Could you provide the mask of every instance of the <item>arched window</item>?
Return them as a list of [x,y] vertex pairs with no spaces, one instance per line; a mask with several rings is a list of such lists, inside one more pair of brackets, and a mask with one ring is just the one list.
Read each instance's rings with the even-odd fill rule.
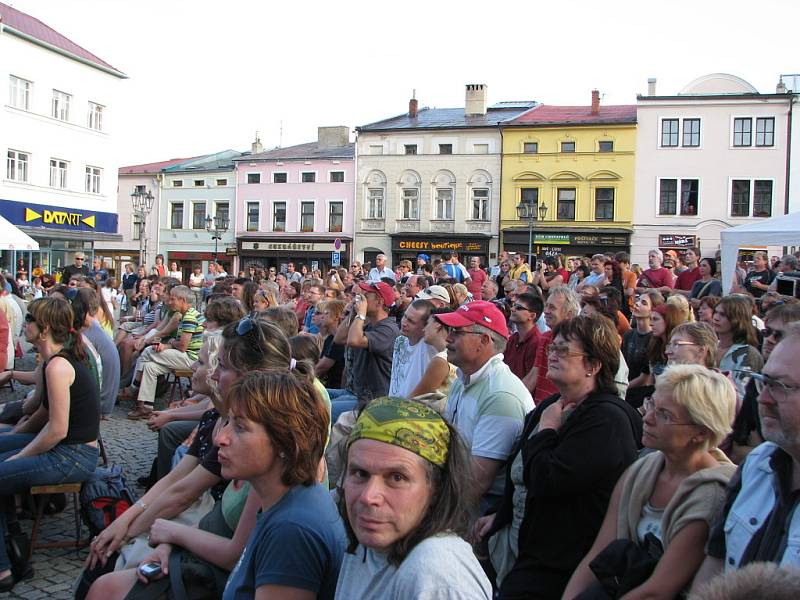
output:
[[402,173],[398,182],[400,198],[400,213],[399,218],[406,220],[420,220],[420,206],[421,178],[418,173],[412,170],[407,170]]
[[454,220],[454,204],[456,179],[452,172],[445,170],[441,170],[436,174],[431,183],[434,191],[434,203],[433,218],[437,220]]
[[492,182],[490,174],[484,170],[478,170],[473,173],[468,182],[469,205],[467,213],[470,220],[491,221],[492,195]]
[[385,211],[386,189],[386,176],[382,171],[376,170],[372,170],[366,177],[363,182],[365,203],[364,212],[366,218],[373,219],[383,219]]

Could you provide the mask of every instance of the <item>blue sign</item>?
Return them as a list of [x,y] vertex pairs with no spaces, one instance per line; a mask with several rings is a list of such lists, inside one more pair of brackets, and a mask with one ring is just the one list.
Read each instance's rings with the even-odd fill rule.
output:
[[7,220],[15,225],[22,226],[73,231],[99,232],[106,233],[117,233],[118,225],[118,215],[114,213],[100,212],[54,206],[4,200],[0,200],[0,214]]
[[341,262],[341,256],[339,252],[332,252],[331,255],[331,260],[332,266],[336,267],[340,266]]

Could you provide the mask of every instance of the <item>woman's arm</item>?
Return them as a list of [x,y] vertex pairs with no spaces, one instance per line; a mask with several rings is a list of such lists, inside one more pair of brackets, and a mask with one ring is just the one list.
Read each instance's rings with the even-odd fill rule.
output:
[[564,281],[562,276],[559,274],[554,277],[548,282],[545,277],[541,277],[541,282],[540,284],[543,290],[548,290],[552,287],[563,285]]
[[336,364],[334,360],[328,357],[322,357],[315,366],[315,373],[317,377],[321,377],[324,375]]
[[41,371],[41,365],[39,365],[32,371],[26,371],[12,370],[12,378],[24,385],[33,385],[39,382]]
[[448,362],[438,357],[433,357],[419,382],[409,395],[412,398],[420,395],[436,391],[446,378],[450,371]]
[[46,424],[48,420],[48,412],[41,404],[29,419],[22,421],[22,420],[12,429],[12,433],[38,433]]

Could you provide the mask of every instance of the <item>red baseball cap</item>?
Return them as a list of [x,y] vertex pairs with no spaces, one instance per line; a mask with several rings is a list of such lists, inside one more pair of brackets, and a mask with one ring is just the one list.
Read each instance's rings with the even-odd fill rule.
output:
[[387,308],[392,306],[395,301],[395,295],[391,286],[384,282],[359,282],[359,288],[364,291],[378,294],[382,299]]
[[463,305],[453,312],[440,314],[435,315],[435,318],[445,325],[452,327],[463,327],[476,324],[487,328],[501,335],[505,338],[509,338],[509,334],[504,315],[492,302],[484,301],[475,301]]

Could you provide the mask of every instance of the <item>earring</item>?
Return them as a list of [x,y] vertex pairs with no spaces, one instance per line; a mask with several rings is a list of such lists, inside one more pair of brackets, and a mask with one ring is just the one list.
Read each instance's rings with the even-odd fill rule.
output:
[[586,375],[586,377],[591,377],[593,374],[591,372],[587,372]]
[[286,456],[285,452],[281,452],[280,451],[279,456],[281,459],[285,459],[286,457]]

